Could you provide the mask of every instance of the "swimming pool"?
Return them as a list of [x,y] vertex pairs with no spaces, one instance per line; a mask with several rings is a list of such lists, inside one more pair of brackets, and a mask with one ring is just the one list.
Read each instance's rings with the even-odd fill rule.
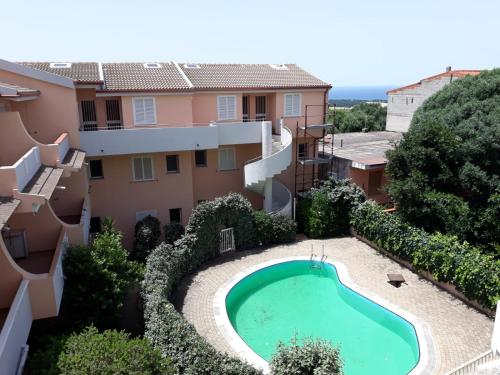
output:
[[344,361],[346,375],[373,374],[395,375],[420,373],[427,360],[425,339],[417,333],[420,327],[408,321],[414,317],[393,306],[391,310],[373,296],[367,297],[351,282],[343,265],[339,263],[311,261],[305,257],[269,262],[237,276],[216,298],[221,304],[222,316],[217,318],[219,326],[225,324],[226,335],[234,349],[250,362],[266,369],[267,363],[272,357],[279,341],[288,343],[292,337],[320,337],[340,346],[341,356]]

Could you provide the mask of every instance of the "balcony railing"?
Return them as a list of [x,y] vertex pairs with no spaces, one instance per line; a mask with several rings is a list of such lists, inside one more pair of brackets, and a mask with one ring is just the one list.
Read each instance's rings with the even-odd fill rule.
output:
[[85,131],[81,128],[80,137],[80,146],[88,156],[119,155],[152,152],[187,151],[213,149],[217,148],[221,145],[257,143],[261,143],[261,122],[235,122],[233,123],[222,123],[175,125],[162,125],[129,127],[113,130],[106,128],[97,128],[97,131]]
[[25,187],[41,166],[41,160],[39,148],[37,146],[32,148],[25,154],[13,165],[0,167],[0,181],[2,182],[2,186],[0,186],[0,195],[9,196],[13,195],[12,189],[16,189],[20,191]]
[[29,293],[29,280],[23,280],[20,284],[15,297],[10,307],[6,320],[1,328],[0,339],[0,361],[2,374],[13,374],[17,373],[23,347],[26,343],[33,319]]

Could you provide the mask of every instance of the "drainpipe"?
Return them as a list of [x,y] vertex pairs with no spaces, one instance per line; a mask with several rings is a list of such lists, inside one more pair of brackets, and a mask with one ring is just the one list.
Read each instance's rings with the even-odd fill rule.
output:
[[[273,142],[272,133],[272,122],[268,121],[264,121],[262,124],[262,158],[264,159],[272,154],[272,146]],[[268,177],[265,181],[264,186],[264,209],[267,213],[272,211],[272,177]]]

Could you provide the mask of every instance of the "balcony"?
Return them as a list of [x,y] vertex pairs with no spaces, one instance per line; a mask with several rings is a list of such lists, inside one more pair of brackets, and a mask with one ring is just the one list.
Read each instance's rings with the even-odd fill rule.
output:
[[13,374],[17,373],[19,364],[23,362],[21,359],[31,326],[33,318],[32,314],[32,310],[29,293],[29,280],[23,280],[20,283],[14,298],[9,307],[0,309],[0,362],[2,366],[2,374]]
[[124,128],[111,131],[107,128],[100,128],[96,131],[80,131],[80,146],[88,156],[103,156],[142,153],[201,150],[218,148],[220,145],[260,143],[262,139],[261,128],[262,122],[215,123],[198,125],[192,124],[186,126],[160,125],[145,127]]
[[32,213],[14,213],[3,228],[0,243],[0,249],[3,258],[8,260],[8,271],[17,274],[19,278],[31,281],[29,286],[32,309],[34,319],[50,317],[58,315],[64,282],[62,271],[62,260],[69,243],[68,233],[53,214],[49,205],[43,205],[33,218]]
[[39,147],[33,147],[13,164],[8,166],[0,166],[0,181],[2,182],[0,186],[0,196],[13,196],[13,190],[22,191],[42,166]]

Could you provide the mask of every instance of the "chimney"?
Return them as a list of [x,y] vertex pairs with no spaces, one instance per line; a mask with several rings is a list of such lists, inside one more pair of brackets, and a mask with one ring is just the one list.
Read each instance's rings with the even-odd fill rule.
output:
[[447,66],[446,68],[446,72],[450,72],[452,68],[450,67],[452,66]]

